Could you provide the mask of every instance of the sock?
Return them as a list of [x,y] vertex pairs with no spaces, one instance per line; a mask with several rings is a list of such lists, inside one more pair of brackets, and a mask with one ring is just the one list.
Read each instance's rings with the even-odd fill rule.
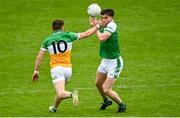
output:
[[108,98],[105,98],[103,99],[104,103],[108,102]]
[[124,103],[122,102],[118,104],[120,108],[121,107],[124,106]]
[[53,109],[55,111],[58,109],[54,106]]
[[72,98],[72,91],[70,94],[70,98]]

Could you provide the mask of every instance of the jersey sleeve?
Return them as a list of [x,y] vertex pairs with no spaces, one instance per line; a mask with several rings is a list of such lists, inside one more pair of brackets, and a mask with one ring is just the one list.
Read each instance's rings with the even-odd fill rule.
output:
[[70,36],[71,41],[78,40],[80,36],[80,34],[79,33],[69,32],[68,33],[69,37]]
[[46,52],[47,48],[47,42],[48,41],[44,40],[42,45],[40,49],[43,50],[45,50]]
[[116,30],[117,26],[114,22],[110,22],[105,28],[104,31],[108,31],[112,33],[114,33]]

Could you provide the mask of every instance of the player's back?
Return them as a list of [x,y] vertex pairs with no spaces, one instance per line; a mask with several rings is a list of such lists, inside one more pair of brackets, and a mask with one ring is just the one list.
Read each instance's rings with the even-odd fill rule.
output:
[[66,67],[70,67],[72,66],[71,63],[71,57],[72,41],[73,41],[78,38],[78,34],[71,32],[66,32],[58,31],[56,32],[55,32],[48,37],[44,42],[42,46],[42,48],[44,48],[48,50],[50,57],[50,64],[51,68],[52,68],[59,65],[62,66]]

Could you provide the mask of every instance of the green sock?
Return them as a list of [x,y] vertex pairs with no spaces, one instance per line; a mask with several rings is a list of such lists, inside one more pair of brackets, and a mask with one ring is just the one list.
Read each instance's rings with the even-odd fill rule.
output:
[[120,105],[118,106],[123,106],[125,104],[122,102],[118,104]]
[[103,101],[104,99],[104,103],[108,102],[108,98],[104,98]]

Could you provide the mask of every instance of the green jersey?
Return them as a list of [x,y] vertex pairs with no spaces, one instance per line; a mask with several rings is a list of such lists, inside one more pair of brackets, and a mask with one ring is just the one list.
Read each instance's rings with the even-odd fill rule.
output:
[[104,31],[108,31],[108,32],[112,33],[110,37],[105,41],[100,42],[100,48],[99,53],[102,58],[110,59],[114,59],[119,57],[120,56],[120,52],[118,38],[117,26],[113,21],[109,23],[106,27],[102,27],[100,28],[100,32],[103,33]]
[[79,34],[71,32],[63,32],[59,30],[56,32],[55,32],[47,38],[44,41],[42,45],[41,50],[48,50],[50,57],[50,65],[52,69],[54,67],[57,66],[71,67],[71,55],[72,43],[73,41],[78,39],[79,38]]

